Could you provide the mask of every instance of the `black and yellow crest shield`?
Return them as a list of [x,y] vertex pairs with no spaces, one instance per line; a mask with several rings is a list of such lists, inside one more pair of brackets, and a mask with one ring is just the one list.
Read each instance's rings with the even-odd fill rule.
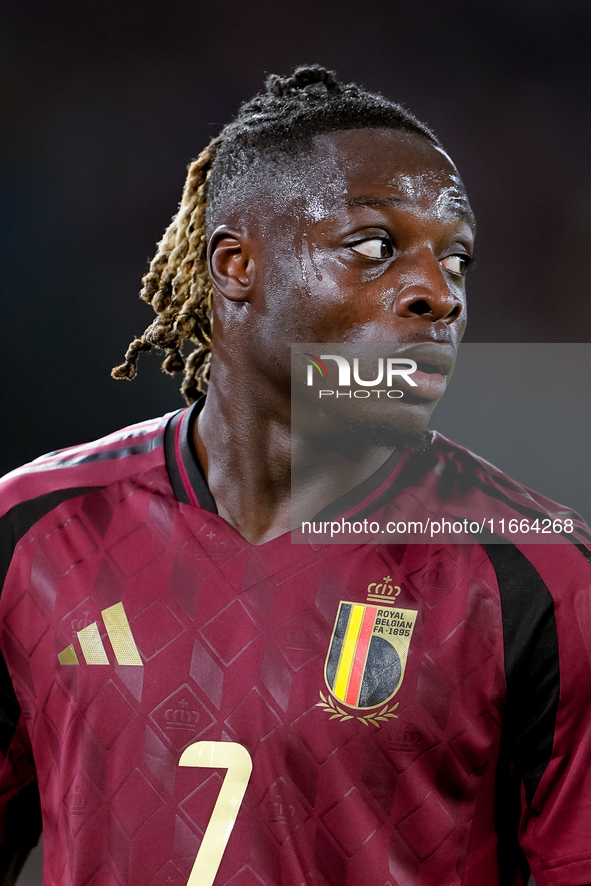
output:
[[404,609],[384,608],[372,605],[341,601],[339,607],[325,665],[325,681],[332,695],[347,706],[359,709],[368,709],[387,702],[398,691],[404,676],[408,651],[418,611]]

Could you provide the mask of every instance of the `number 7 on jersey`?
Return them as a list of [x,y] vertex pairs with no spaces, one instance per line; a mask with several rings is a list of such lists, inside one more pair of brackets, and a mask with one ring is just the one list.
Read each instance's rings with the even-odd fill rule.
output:
[[200,846],[188,881],[187,886],[213,886],[214,881],[235,822],[252,770],[252,760],[247,749],[238,743],[218,741],[199,741],[189,746],[182,754],[178,765],[183,766],[228,769]]

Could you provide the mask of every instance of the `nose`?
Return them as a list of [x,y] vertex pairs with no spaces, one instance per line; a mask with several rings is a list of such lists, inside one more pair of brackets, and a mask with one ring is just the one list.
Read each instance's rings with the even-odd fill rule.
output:
[[398,316],[409,318],[420,316],[431,322],[443,321],[447,326],[459,319],[465,311],[465,302],[459,293],[455,292],[438,260],[431,254],[419,263],[415,264],[411,273],[403,274],[403,284],[397,295],[395,309]]

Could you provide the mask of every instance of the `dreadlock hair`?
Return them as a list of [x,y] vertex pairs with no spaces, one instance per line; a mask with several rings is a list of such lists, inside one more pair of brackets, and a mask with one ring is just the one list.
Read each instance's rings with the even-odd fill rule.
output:
[[[241,106],[235,119],[223,129],[189,165],[179,209],[166,230],[142,283],[141,298],[151,304],[157,316],[140,337],[133,340],[127,350],[124,363],[112,370],[112,377],[131,379],[136,376],[139,353],[156,347],[165,353],[162,370],[170,375],[184,371],[181,391],[188,404],[194,402],[199,391],[205,391],[209,380],[212,334],[212,285],[207,269],[207,237],[229,206],[240,206],[240,198],[265,167],[288,160],[299,160],[312,152],[314,136],[327,132],[369,128],[390,128],[418,134],[438,146],[438,141],[430,129],[399,105],[352,83],[340,83],[333,72],[318,65],[298,66],[289,77],[268,75],[263,91]],[[182,352],[183,342],[192,342],[196,347],[185,357]]]

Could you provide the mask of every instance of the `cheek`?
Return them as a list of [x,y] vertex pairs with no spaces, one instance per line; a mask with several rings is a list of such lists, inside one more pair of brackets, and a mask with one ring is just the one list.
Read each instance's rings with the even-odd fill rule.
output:
[[384,311],[389,311],[396,300],[396,294],[392,286],[390,266],[382,263],[368,264],[361,268],[338,258],[332,252],[317,249],[308,253],[308,274],[312,291],[322,297],[325,302],[330,299],[340,310],[344,310],[358,322],[368,322],[378,317]]
[[464,295],[462,314],[458,323],[458,342],[461,341],[465,332],[467,324],[467,305],[466,300]]
[[262,321],[267,327],[282,331],[284,338],[294,341],[327,341],[331,338],[323,338],[327,331],[338,329],[344,313],[348,313],[347,302],[351,300],[347,286],[343,286],[342,268],[322,260],[323,256],[310,250],[306,234],[298,234],[292,240],[290,247],[282,250],[280,255],[275,254],[268,263],[264,281],[264,317]]
[[368,269],[367,279],[352,271],[345,263],[319,249],[311,249],[305,233],[293,237],[290,247],[275,253],[267,265],[263,314],[259,319],[259,330],[263,336],[273,335],[275,341],[298,342],[364,341],[385,338],[395,295],[383,282],[372,278],[383,275],[383,270]]
[[313,250],[306,249],[306,243],[300,254],[302,277],[305,281],[309,304],[305,307],[309,314],[309,320],[314,323],[318,340],[330,341],[330,337],[319,338],[321,331],[333,330],[332,339],[336,341],[338,330],[346,329],[365,321],[368,310],[364,289],[364,281],[360,280],[345,263],[319,249]]

